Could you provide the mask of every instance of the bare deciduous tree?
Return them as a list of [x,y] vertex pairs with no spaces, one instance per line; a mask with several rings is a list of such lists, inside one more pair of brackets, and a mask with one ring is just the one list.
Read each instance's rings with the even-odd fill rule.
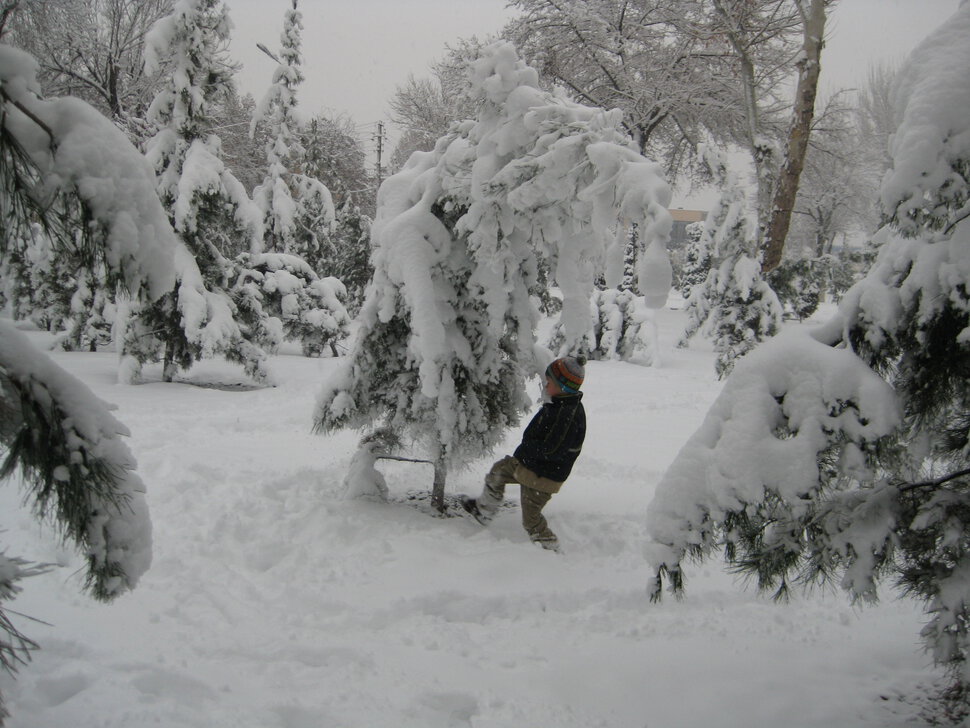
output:
[[446,46],[447,51],[444,58],[432,64],[432,77],[418,78],[410,74],[404,86],[399,86],[389,104],[392,112],[391,121],[402,130],[402,135],[394,150],[391,161],[391,170],[399,170],[413,151],[430,151],[438,139],[447,133],[452,123],[459,120],[475,118],[481,100],[472,96],[467,78],[468,64],[479,56],[487,42],[473,37],[459,40],[454,46]]
[[134,118],[142,116],[154,93],[154,79],[144,73],[143,56],[145,34],[157,20],[171,12],[174,0],[19,0],[12,17],[8,22],[10,32],[6,40],[32,53],[40,63],[39,79],[46,93],[55,96],[73,96],[84,99],[117,122],[128,123]]
[[816,258],[832,253],[835,241],[854,232],[868,233],[874,229],[877,217],[874,212],[879,180],[885,170],[872,164],[868,138],[858,123],[858,110],[846,104],[847,96],[840,93],[825,103],[816,115],[802,173],[785,250],[787,256]]
[[559,85],[581,101],[624,111],[624,124],[644,155],[664,161],[669,174],[676,175],[693,156],[699,143],[712,138],[720,143],[737,144],[765,157],[763,150],[773,146],[764,140],[776,137],[778,111],[784,106],[779,94],[795,54],[791,40],[796,22],[793,9],[783,0],[591,0],[582,4],[557,0],[518,0],[513,4],[525,12],[506,31],[549,82]]

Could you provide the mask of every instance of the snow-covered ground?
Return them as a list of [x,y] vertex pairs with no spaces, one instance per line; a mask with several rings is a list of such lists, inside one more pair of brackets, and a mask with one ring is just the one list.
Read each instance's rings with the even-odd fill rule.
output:
[[[798,595],[789,604],[774,604],[711,562],[688,571],[687,599],[651,604],[647,597],[648,568],[643,558],[645,508],[664,469],[697,426],[718,391],[709,343],[698,340],[689,351],[671,349],[684,323],[682,311],[666,310],[659,314],[662,366],[649,368],[618,362],[590,362],[584,387],[589,430],[584,450],[565,489],[546,508],[565,550],[562,556],[533,547],[520,527],[518,507],[503,510],[488,530],[466,518],[433,518],[405,495],[430,486],[430,467],[418,464],[382,464],[395,503],[342,500],[340,486],[358,437],[352,431],[327,438],[310,433],[314,396],[337,361],[283,354],[271,361],[280,386],[253,390],[236,367],[219,361],[201,363],[176,384],[163,384],[154,368],[145,371],[149,384],[117,385],[115,355],[54,352],[51,356],[117,408],[148,490],[154,533],[154,563],[135,591],[108,605],[96,604],[80,593],[81,560],[24,512],[16,482],[0,487],[3,527],[0,544],[11,555],[60,565],[48,574],[25,581],[23,594],[7,607],[48,623],[16,621],[43,648],[15,680],[0,676],[11,713],[8,728],[521,728],[813,727],[920,726],[918,698],[938,676],[918,643],[921,609],[886,592],[880,606],[854,609],[839,592]],[[477,492],[490,457],[449,478],[449,492]],[[520,431],[512,431],[504,449],[511,453]],[[32,331],[38,345],[49,338]]]

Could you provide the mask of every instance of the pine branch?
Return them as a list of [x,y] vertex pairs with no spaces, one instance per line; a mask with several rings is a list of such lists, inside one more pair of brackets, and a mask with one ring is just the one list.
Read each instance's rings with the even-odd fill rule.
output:
[[935,479],[900,486],[899,491],[906,492],[922,488],[936,488],[950,481],[970,475],[970,467]]
[[[131,508],[130,494],[120,488],[125,476],[124,465],[98,456],[86,445],[79,450],[71,442],[84,439],[76,430],[65,431],[61,424],[71,419],[56,399],[56,395],[34,376],[18,377],[0,367],[0,388],[11,416],[0,431],[0,449],[6,451],[0,463],[0,481],[20,471],[35,513],[39,520],[51,522],[65,538],[89,554],[85,586],[96,599],[108,601],[117,595],[116,580],[128,578],[119,562],[92,550],[92,526],[109,511],[122,513]],[[38,386],[44,388],[51,401],[37,395]]]
[[4,89],[0,87],[0,98],[11,104],[25,115],[38,126],[47,134],[51,141],[52,148],[56,147],[56,139],[54,134],[48,125],[27,108],[20,102],[10,97]]
[[970,218],[970,208],[968,208],[961,214],[960,214],[944,229],[943,234],[948,235],[952,232],[959,223],[966,219]]
[[[38,644],[26,636],[15,627],[4,609],[0,608],[0,666],[11,675],[16,672],[19,666],[26,665],[30,658],[30,653],[39,648]],[[0,565],[4,566],[4,575],[0,582],[0,600],[7,600],[16,596],[21,588],[15,584],[21,579],[46,573],[51,567],[46,564],[31,564],[19,558],[12,558],[0,553]],[[42,624],[46,623],[15,612],[11,613]]]

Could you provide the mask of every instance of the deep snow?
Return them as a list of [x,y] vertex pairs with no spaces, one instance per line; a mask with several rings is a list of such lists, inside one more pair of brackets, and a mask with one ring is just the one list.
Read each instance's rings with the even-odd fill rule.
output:
[[[49,574],[29,579],[10,608],[50,624],[17,619],[18,626],[43,646],[16,680],[0,676],[12,717],[8,728],[166,727],[177,728],[494,728],[529,726],[565,728],[894,726],[923,725],[917,703],[939,676],[919,646],[920,608],[885,591],[881,605],[855,609],[838,593],[812,593],[779,605],[736,582],[716,561],[689,568],[687,600],[649,603],[643,512],[663,471],[699,424],[718,391],[709,341],[696,341],[690,350],[672,349],[685,321],[683,311],[658,311],[663,365],[651,368],[618,362],[589,362],[584,390],[590,433],[572,476],[546,510],[566,552],[560,556],[531,546],[518,521],[518,508],[503,510],[488,530],[465,518],[434,518],[404,500],[408,490],[430,488],[430,466],[382,462],[394,503],[342,500],[341,483],[358,439],[352,431],[322,438],[310,433],[315,394],[339,361],[284,354],[271,359],[279,387],[252,389],[238,368],[220,361],[203,361],[174,384],[162,384],[160,368],[145,368],[146,385],[117,385],[115,355],[53,352],[53,358],[117,407],[147,490],[154,530],[154,563],[133,592],[106,606],[80,594],[81,560],[24,511],[16,482],[0,487],[3,527],[0,544],[11,555],[60,565]],[[477,492],[491,456],[450,477],[448,492]],[[510,453],[528,419],[505,440]],[[40,346],[50,337],[29,332]]]

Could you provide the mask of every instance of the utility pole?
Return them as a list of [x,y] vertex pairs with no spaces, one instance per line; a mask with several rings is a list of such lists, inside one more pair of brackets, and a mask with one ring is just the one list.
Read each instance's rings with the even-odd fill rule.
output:
[[384,130],[384,125],[383,121],[377,121],[376,142],[376,165],[377,187],[379,188],[383,180],[382,156],[384,139],[386,139],[386,134]]

